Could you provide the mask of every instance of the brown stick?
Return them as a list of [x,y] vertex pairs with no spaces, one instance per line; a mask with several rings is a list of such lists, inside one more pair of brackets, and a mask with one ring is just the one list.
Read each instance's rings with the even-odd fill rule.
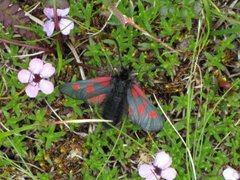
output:
[[15,45],[28,48],[35,49],[41,51],[47,52],[49,53],[53,52],[53,50],[49,48],[45,48],[38,46],[31,45],[27,44],[19,43],[21,42],[12,41],[1,38],[0,37],[0,42],[4,43],[9,44]]
[[116,16],[121,23],[122,24],[125,26],[127,25],[131,25],[133,26],[141,32],[142,32],[142,34],[156,41],[161,44],[165,47],[173,52],[178,53],[180,52],[176,50],[169,46],[158,38],[150,34],[142,28],[137,24],[135,23],[133,19],[128,17],[122,13],[122,12],[117,9],[114,3],[110,6],[110,8],[111,12]]

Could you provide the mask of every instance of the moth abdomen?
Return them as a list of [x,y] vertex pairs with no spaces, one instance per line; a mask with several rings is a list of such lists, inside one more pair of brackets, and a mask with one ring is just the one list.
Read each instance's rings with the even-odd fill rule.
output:
[[106,98],[103,108],[103,118],[113,120],[113,124],[117,124],[121,119],[122,115],[124,114],[127,109],[127,94],[128,84],[130,84],[126,81],[123,81],[116,78],[116,79],[113,80],[114,82],[113,88]]

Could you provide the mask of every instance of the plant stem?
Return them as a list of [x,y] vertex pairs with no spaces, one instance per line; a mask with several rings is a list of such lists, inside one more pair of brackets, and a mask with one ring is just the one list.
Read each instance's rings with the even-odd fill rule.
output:
[[14,45],[28,48],[37,50],[42,51],[49,53],[53,52],[54,51],[50,48],[46,48],[38,46],[31,45],[27,44],[25,44],[18,42],[14,41],[10,40],[12,41],[6,39],[0,38],[0,42],[8,44],[10,44]]

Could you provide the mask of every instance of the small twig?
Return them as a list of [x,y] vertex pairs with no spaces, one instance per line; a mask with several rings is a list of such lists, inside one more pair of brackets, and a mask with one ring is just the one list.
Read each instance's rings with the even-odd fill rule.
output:
[[32,20],[42,26],[44,25],[44,22],[36,17],[30,14],[30,13],[36,9],[37,7],[38,9],[38,6],[42,3],[38,2],[35,7],[32,8],[32,9],[25,13],[25,16],[27,16]]
[[20,55],[12,56],[13,57],[24,58],[29,57],[33,57],[34,56],[35,57],[36,56],[44,53],[44,51],[38,51],[40,52],[29,54]]
[[133,18],[128,17],[122,13],[122,12],[117,9],[115,4],[113,3],[109,8],[112,14],[114,14],[119,21],[120,21],[123,26],[130,25],[134,26],[137,29],[144,35],[152,39],[161,44],[165,47],[173,52],[177,53],[181,51],[177,51],[169,46],[161,40],[158,38],[150,34],[142,28],[137,24],[134,22]]
[[43,48],[45,47],[36,46],[27,44],[19,43],[21,42],[12,41],[1,38],[0,39],[0,44],[1,42],[3,43],[10,44],[14,45],[28,48],[33,49],[40,51],[45,51],[43,52],[49,53],[53,52],[53,49],[49,48]]
[[234,74],[231,74],[229,77],[231,78],[240,76],[240,72]]
[[[214,150],[217,150],[220,145],[226,140],[231,133],[232,133],[234,132],[230,132],[228,133],[227,133],[223,139],[214,147]],[[238,126],[240,123],[240,119],[238,119],[238,120],[234,125],[234,126]]]
[[[81,64],[82,62],[80,59],[76,50],[72,44],[67,42],[68,43],[66,43],[72,52],[77,62],[77,63]],[[82,79],[83,80],[87,79],[86,78],[84,71],[82,66],[79,67],[79,68]]]
[[[107,25],[113,14],[112,11],[107,20],[101,29],[95,33],[87,33],[92,35],[90,37],[96,36],[97,35],[103,31]],[[118,0],[117,4],[116,2],[115,4],[116,8],[118,5],[121,1],[122,0]]]
[[[65,126],[66,127],[70,130],[70,128],[66,122],[61,118],[53,108],[44,97],[44,100],[47,105],[54,114],[60,121],[59,121],[55,124],[61,124],[61,121]],[[84,138],[86,135],[84,133],[80,133],[75,131],[73,131],[73,133],[78,135]],[[48,122],[46,122],[45,124],[46,126]],[[49,122],[53,124],[55,122]]]
[[52,125],[63,124],[72,123],[79,124],[86,123],[101,122],[112,122],[112,120],[96,119],[72,119],[70,120],[57,121],[51,122],[44,122],[40,125],[47,126]]

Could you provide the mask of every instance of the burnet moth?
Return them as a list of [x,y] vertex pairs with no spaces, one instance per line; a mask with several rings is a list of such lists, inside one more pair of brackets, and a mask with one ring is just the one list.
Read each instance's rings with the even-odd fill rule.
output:
[[[59,88],[61,92],[73,98],[77,99],[81,99],[91,104],[102,104],[103,108],[102,113],[102,117],[105,119],[112,120],[113,124],[117,124],[121,119],[122,115],[127,111],[129,116],[133,123],[138,124],[143,130],[148,132],[153,131],[158,131],[162,128],[163,124],[163,119],[156,109],[137,84],[133,80],[130,75],[131,70],[122,67],[119,73],[115,75],[111,76],[102,77],[74,82],[64,84]],[[119,56],[121,60],[121,56],[119,52]]]

